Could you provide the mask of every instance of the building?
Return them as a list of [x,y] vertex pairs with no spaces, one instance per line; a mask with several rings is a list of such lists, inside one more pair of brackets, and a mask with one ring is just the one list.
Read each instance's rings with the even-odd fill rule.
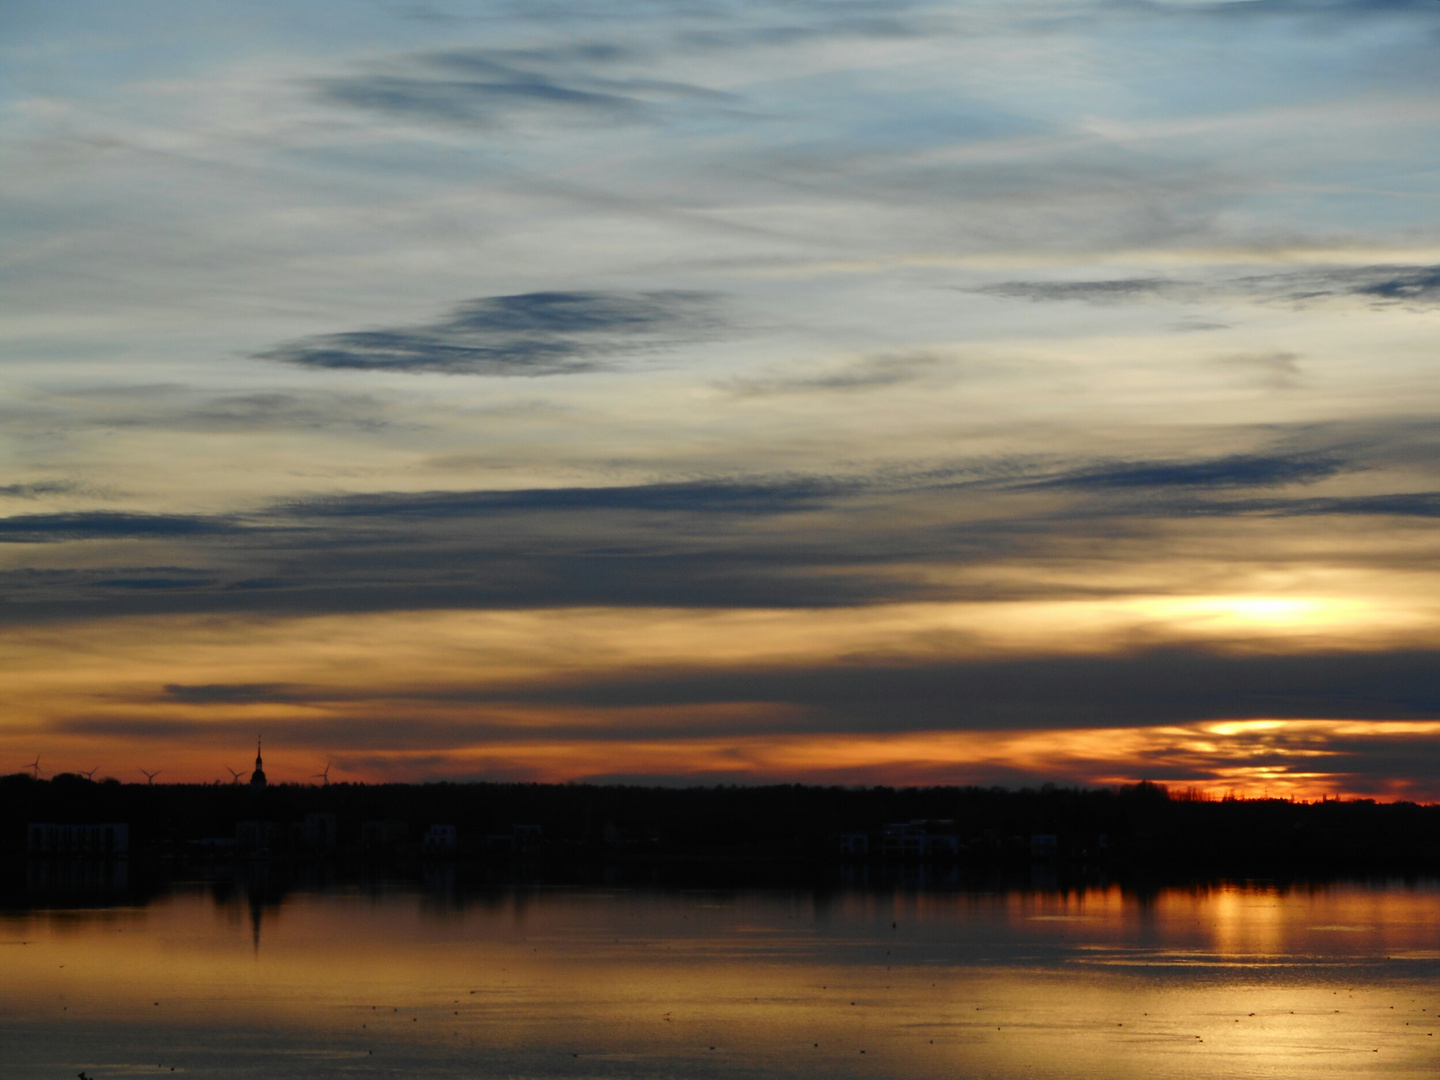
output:
[[885,826],[882,837],[882,851],[885,856],[920,858],[928,857],[932,851],[926,821],[913,821],[908,823],[896,823]]
[[27,829],[28,851],[33,854],[71,856],[116,857],[128,855],[129,847],[129,825],[120,823],[67,825],[48,823],[31,823]]
[[456,850],[457,835],[456,826],[445,824],[432,824],[428,829],[423,839],[424,850],[429,853],[452,853]]
[[387,820],[375,821],[363,821],[361,829],[361,844],[364,849],[370,851],[392,851],[405,845],[408,839],[408,824],[402,820]]
[[[915,820],[907,823],[897,823],[886,826],[881,837],[881,850],[883,855],[890,857],[925,859],[946,856],[958,856],[960,852],[960,838],[952,831],[954,822],[944,821]],[[948,831],[931,832],[931,825]]]
[[[509,833],[493,833],[486,836],[484,849],[493,854],[535,855],[540,851],[542,839],[542,827],[537,824],[514,824]],[[615,827],[607,822],[605,837],[606,843],[619,842],[611,840],[609,831]],[[614,833],[618,839],[619,833],[617,829]]]
[[236,825],[235,850],[240,854],[247,855],[268,854],[283,850],[284,838],[281,827],[272,822],[260,821],[241,821]]
[[249,785],[252,790],[264,790],[267,786],[267,779],[263,770],[263,765],[261,753],[261,742],[257,738],[257,756],[255,760],[255,768],[250,778]]
[[242,821],[237,824],[234,848],[238,854],[280,856],[321,855],[333,853],[337,846],[338,832],[336,815],[328,813],[310,813],[303,821],[286,824],[266,821]]
[[300,826],[300,847],[309,852],[323,854],[331,853],[336,849],[338,842],[338,824],[336,815],[329,813],[311,813],[306,815],[304,822]]

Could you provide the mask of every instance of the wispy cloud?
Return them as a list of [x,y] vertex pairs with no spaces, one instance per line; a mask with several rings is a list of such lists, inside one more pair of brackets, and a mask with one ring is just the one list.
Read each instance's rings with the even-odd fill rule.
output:
[[1284,351],[1236,354],[1213,358],[1209,363],[1219,369],[1231,371],[1258,385],[1275,390],[1290,390],[1302,385],[1303,377],[1298,354]]
[[78,491],[78,485],[67,481],[39,481],[27,483],[19,483],[0,486],[0,497],[33,500],[47,495],[66,494]]
[[[1385,468],[1426,432],[1394,445],[1319,445],[1315,434],[1294,436],[1296,449],[1207,457],[1091,460],[1057,468],[1053,461],[1013,459],[831,475],[748,477],[613,486],[358,493],[290,499],[231,515],[151,515],[109,512],[14,515],[0,519],[0,542],[34,544],[83,542],[97,548],[66,569],[7,571],[0,580],[9,602],[0,612],[7,619],[198,610],[304,612],[590,605],[787,608],[1027,595],[1031,587],[1012,578],[987,584],[983,570],[1030,560],[1080,559],[1100,570],[1114,559],[1127,560],[1177,523],[1206,518],[1293,521],[1316,517],[1426,519],[1440,515],[1440,495],[1431,490],[1314,491],[1314,486]],[[163,540],[182,560],[145,569],[101,567],[103,544]],[[1244,560],[1249,553],[1238,548],[1224,557]]]
[[479,298],[458,306],[450,316],[428,324],[332,334],[296,341],[258,354],[259,358],[310,368],[530,377],[587,372],[614,364],[617,356],[649,351],[705,333],[713,323],[714,296],[695,292],[608,293],[592,292],[548,292]]
[[1142,302],[1150,299],[1201,300],[1229,297],[1303,305],[1343,297],[1364,299],[1376,306],[1404,305],[1422,307],[1440,303],[1440,266],[1394,265],[1320,266],[1303,270],[1232,276],[1206,280],[1153,277],[1083,280],[1012,280],[980,287],[972,291],[985,295],[1037,302],[1079,302],[1102,304]]
[[631,511],[672,513],[777,514],[815,508],[856,488],[856,484],[816,478],[760,481],[701,481],[608,487],[558,488],[505,491],[383,493],[304,500],[284,505],[282,512],[300,517],[404,518],[437,520],[482,515],[499,511]]
[[953,361],[928,352],[913,352],[866,357],[852,363],[817,372],[767,377],[736,378],[719,384],[721,388],[741,397],[758,397],[831,391],[836,392],[868,391],[917,382],[944,382],[944,374],[954,366]]
[[924,33],[934,24],[912,4],[901,3],[881,4],[848,3],[834,6],[832,11],[813,5],[791,7],[790,15],[811,15],[810,21],[771,22],[759,25],[713,27],[681,31],[674,40],[682,48],[702,51],[792,47],[819,39],[854,38],[867,42],[910,38]]
[[1230,488],[1274,487],[1298,483],[1311,483],[1355,468],[1353,463],[1341,457],[1301,455],[1236,455],[1213,459],[1108,463],[1065,472],[1050,478],[1025,482],[1032,486],[1085,490],[1117,489]]
[[393,403],[375,395],[290,389],[226,391],[195,385],[129,385],[101,384],[50,395],[44,401],[45,406],[67,408],[98,428],[131,430],[138,429],[208,433],[229,432],[245,434],[271,431],[376,432],[396,424]]
[[1024,299],[1038,302],[1061,301],[1080,301],[1094,303],[1114,303],[1130,301],[1173,292],[1186,284],[1156,277],[1129,278],[1080,281],[1009,281],[983,287],[974,291],[984,294],[1013,299]]
[[37,543],[71,540],[198,536],[233,531],[234,527],[227,519],[197,515],[152,514],[106,511],[82,511],[70,513],[16,515],[0,518],[0,542]]
[[1429,305],[1440,301],[1440,266],[1422,267],[1373,267],[1349,272],[1337,271],[1327,275],[1339,288],[1360,296],[1374,297],[1377,301]]
[[307,695],[304,688],[288,684],[266,683],[212,684],[168,684],[163,687],[165,698],[186,704],[210,704],[225,705],[288,702],[308,699],[313,695]]
[[1356,22],[1382,22],[1416,15],[1438,22],[1433,5],[1423,0],[1247,0],[1243,4],[1230,2],[1189,4],[1150,3],[1143,5],[1151,10],[1182,19],[1198,19],[1222,21],[1243,20],[1261,20],[1278,16],[1298,17],[1314,28],[1329,27],[1339,29]]
[[[1172,646],[1122,655],[1036,657],[893,664],[851,656],[839,665],[627,674],[497,686],[484,695],[491,700],[609,707],[675,707],[714,703],[763,703],[798,707],[806,711],[787,725],[793,730],[884,731],[955,729],[989,730],[1165,724],[1235,716],[1394,718],[1440,718],[1440,688],[1431,674],[1440,655],[1432,651],[1317,653],[1294,655],[1236,655]],[[724,730],[761,735],[769,726],[763,714],[746,727],[727,721]]]
[[413,119],[480,127],[497,126],[523,115],[541,115],[573,121],[619,123],[658,119],[658,110],[672,103],[730,105],[736,100],[731,94],[690,83],[603,72],[619,65],[642,70],[647,57],[635,45],[594,42],[512,49],[461,48],[395,58],[383,69],[339,75],[316,80],[312,86],[328,102]]

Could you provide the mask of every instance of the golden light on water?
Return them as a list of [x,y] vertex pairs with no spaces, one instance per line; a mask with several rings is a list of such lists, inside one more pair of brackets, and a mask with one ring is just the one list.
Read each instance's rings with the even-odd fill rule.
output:
[[535,892],[299,894],[268,902],[184,893],[132,910],[14,913],[0,917],[7,977],[0,985],[0,1024],[12,1066],[67,1061],[93,1072],[178,1067],[223,1072],[239,1060],[266,1061],[276,1077],[374,1070],[430,1075],[478,1059],[497,1071],[545,1076],[617,1066],[640,1075],[782,1069],[789,1075],[1184,1076],[1230,1078],[1240,1069],[1300,1080],[1369,1074],[1379,1053],[1383,1075],[1418,1079],[1440,1062],[1434,1034],[1440,1002],[1429,975],[1440,954],[1434,889],[1343,885],[1289,890],[1225,885],[1167,890],[1142,898],[1113,887],[1060,892],[806,892],[557,890]]

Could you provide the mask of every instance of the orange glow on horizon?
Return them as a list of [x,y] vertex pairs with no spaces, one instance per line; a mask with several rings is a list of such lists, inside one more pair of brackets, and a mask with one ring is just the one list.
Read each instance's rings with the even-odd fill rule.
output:
[[[701,611],[593,609],[505,612],[444,612],[294,619],[151,618],[0,631],[4,686],[0,711],[0,772],[18,771],[39,753],[44,772],[92,770],[130,782],[144,781],[139,769],[160,770],[159,782],[229,780],[227,768],[249,770],[256,734],[266,735],[266,770],[276,782],[311,782],[329,761],[331,782],[484,778],[558,782],[613,778],[702,783],[800,782],[849,784],[1114,785],[1149,779],[1218,796],[1440,798],[1440,783],[1425,776],[1366,776],[1352,744],[1397,748],[1440,735],[1440,720],[1235,716],[1175,724],[1036,722],[1032,717],[983,723],[958,713],[954,729],[908,723],[902,714],[829,716],[799,701],[727,700],[649,704],[565,695],[615,679],[702,679],[731,672],[783,673],[808,666],[840,671],[853,662],[892,664],[1034,656],[1037,643],[1055,646],[1050,655],[1121,656],[1134,642],[1183,641],[1186,621],[1296,618],[1295,605],[1213,598],[1150,604],[1128,601],[905,605],[826,611]],[[1221,637],[1211,644],[1249,654],[1256,641]],[[1174,616],[1164,638],[1145,620],[1167,610]],[[1329,609],[1340,622],[1359,609]]]
[[[1209,798],[1287,798],[1302,801],[1363,797],[1440,801],[1440,785],[1412,781],[1368,786],[1342,769],[1327,770],[1330,740],[1340,737],[1427,739],[1440,736],[1440,722],[1275,721],[1261,720],[1182,726],[1000,732],[910,732],[887,734],[805,734],[679,739],[493,740],[436,751],[395,749],[333,754],[330,782],[412,782],[477,779],[559,783],[613,778],[642,783],[647,776],[682,783],[769,783],[1034,786],[1047,781],[1084,786],[1116,786],[1150,780]],[[326,760],[303,748],[287,746],[264,751],[270,782],[312,784]],[[229,782],[228,774],[196,774],[196,748],[158,747],[144,759],[164,771],[157,782]],[[133,777],[108,769],[128,782],[145,782],[137,767]],[[47,772],[64,767],[57,759]]]

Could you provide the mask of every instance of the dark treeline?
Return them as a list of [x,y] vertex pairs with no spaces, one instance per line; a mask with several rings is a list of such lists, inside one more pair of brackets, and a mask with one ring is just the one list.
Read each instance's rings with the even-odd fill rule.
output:
[[[762,786],[686,788],[485,783],[280,785],[256,792],[239,785],[124,784],[63,774],[47,781],[19,774],[0,777],[0,853],[13,857],[35,854],[30,825],[127,824],[130,858],[399,858],[660,860],[957,861],[963,864],[1046,861],[1116,868],[1184,868],[1229,873],[1432,871],[1440,868],[1440,807],[1358,800],[1306,804],[1277,800],[1207,801],[1173,796],[1159,785],[1143,784],[1116,790]],[[317,814],[329,820],[329,832],[303,831],[303,822]],[[914,822],[904,846],[894,826]]]

